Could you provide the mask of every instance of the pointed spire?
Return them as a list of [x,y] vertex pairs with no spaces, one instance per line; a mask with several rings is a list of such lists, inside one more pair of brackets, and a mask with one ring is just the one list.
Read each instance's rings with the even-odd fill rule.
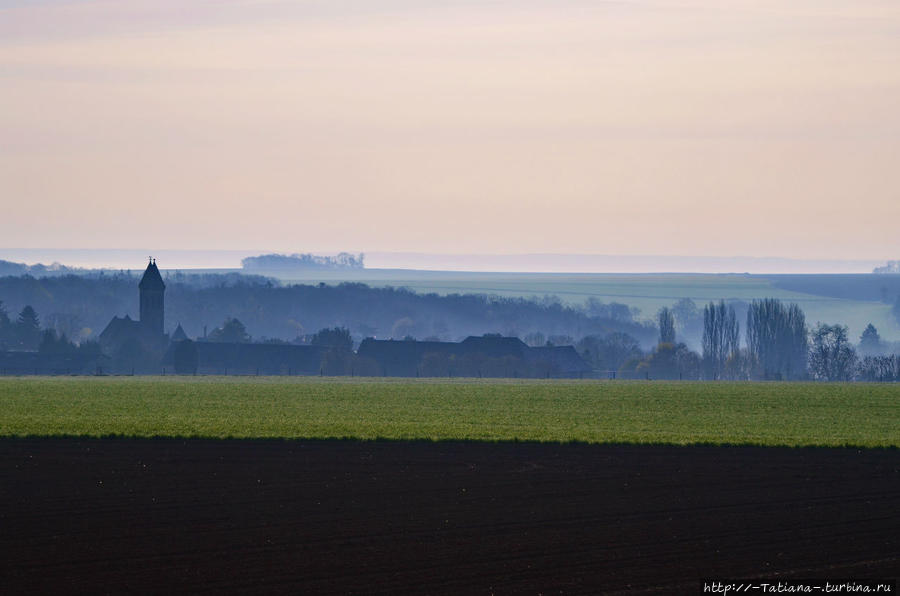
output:
[[139,284],[140,290],[155,289],[165,290],[165,286],[156,264],[156,260],[151,257],[148,265]]
[[189,339],[182,327],[180,323],[179,323],[176,328],[171,337],[171,341],[181,341]]

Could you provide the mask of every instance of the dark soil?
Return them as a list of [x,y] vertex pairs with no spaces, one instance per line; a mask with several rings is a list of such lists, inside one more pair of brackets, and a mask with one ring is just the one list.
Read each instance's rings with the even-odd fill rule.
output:
[[0,444],[0,590],[5,593],[235,592],[332,594],[575,594],[617,591],[630,592],[697,593],[699,578],[895,577],[900,569],[900,450],[554,445],[502,443],[423,442],[5,439]]

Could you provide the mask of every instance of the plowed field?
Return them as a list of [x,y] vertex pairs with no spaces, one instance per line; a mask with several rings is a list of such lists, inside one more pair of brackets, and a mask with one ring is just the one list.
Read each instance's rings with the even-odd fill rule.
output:
[[3,439],[0,445],[0,589],[6,593],[195,592],[345,594],[591,594],[601,592],[695,593],[701,577],[894,577],[900,569],[900,452],[894,450],[631,446],[528,443],[81,439]]

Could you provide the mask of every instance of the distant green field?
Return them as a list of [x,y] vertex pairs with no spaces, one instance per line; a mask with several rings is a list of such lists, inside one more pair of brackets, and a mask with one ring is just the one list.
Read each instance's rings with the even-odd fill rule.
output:
[[851,384],[713,383],[570,381],[407,380],[233,377],[126,377],[118,378],[0,378],[0,436],[55,435],[173,437],[420,439],[513,440],[689,444],[694,443],[871,447],[900,446],[900,388],[895,385]]
[[868,323],[875,324],[884,340],[900,341],[900,327],[890,313],[891,305],[875,300],[849,299],[785,289],[777,286],[774,278],[763,275],[710,274],[498,273],[363,269],[359,270],[272,272],[262,272],[288,283],[339,283],[343,281],[359,282],[375,287],[387,286],[404,287],[420,293],[479,293],[513,297],[556,296],[565,303],[582,304],[590,297],[606,302],[619,302],[640,309],[640,319],[653,319],[660,308],[673,305],[680,298],[691,298],[701,307],[709,301],[736,299],[747,301],[764,298],[777,298],[790,302],[797,302],[803,309],[810,325],[820,322],[849,325],[851,336],[856,342]]

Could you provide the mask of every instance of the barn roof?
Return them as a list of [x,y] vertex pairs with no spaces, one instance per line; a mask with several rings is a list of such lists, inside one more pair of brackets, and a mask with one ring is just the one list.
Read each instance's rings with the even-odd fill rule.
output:
[[[197,349],[198,366],[200,370],[238,373],[242,371],[252,373],[258,371],[262,374],[320,374],[323,356],[330,348],[323,346],[280,344],[242,343],[197,341],[193,342]],[[162,366],[174,366],[174,351],[179,342],[171,342],[162,362]]]
[[493,357],[514,356],[522,358],[529,347],[517,337],[504,337],[497,335],[485,335],[483,336],[468,336],[461,344],[465,353],[478,353]]
[[471,336],[458,343],[442,342],[379,340],[368,338],[362,342],[358,351],[359,356],[375,359],[381,366],[384,374],[392,376],[411,376],[417,373],[419,363],[424,355],[434,353],[462,356],[471,355],[481,355],[491,358],[515,357],[520,359],[531,365],[547,365],[558,374],[573,376],[580,376],[591,373],[591,367],[586,363],[572,346],[562,346],[531,348],[518,338],[487,335],[485,336]]
[[543,347],[530,347],[526,352],[526,361],[533,363],[541,362],[549,364],[557,369],[560,373],[567,374],[583,374],[590,373],[592,369],[577,352],[573,346],[545,346]]
[[100,333],[99,338],[103,343],[119,343],[127,338],[140,336],[142,332],[141,322],[133,320],[127,315],[121,318],[114,316],[110,321],[104,330]]
[[373,359],[382,367],[382,374],[393,376],[412,376],[416,374],[419,362],[424,354],[433,353],[456,354],[461,353],[461,344],[457,343],[430,341],[386,340],[377,340],[373,338],[366,338],[361,343],[357,353],[360,357]]
[[176,328],[171,337],[171,341],[178,341],[187,340],[188,338],[182,327],[180,323],[179,323]]
[[54,354],[35,352],[13,351],[0,351],[0,374],[93,374],[101,364],[105,363],[108,359],[101,355],[76,352],[72,353]]

